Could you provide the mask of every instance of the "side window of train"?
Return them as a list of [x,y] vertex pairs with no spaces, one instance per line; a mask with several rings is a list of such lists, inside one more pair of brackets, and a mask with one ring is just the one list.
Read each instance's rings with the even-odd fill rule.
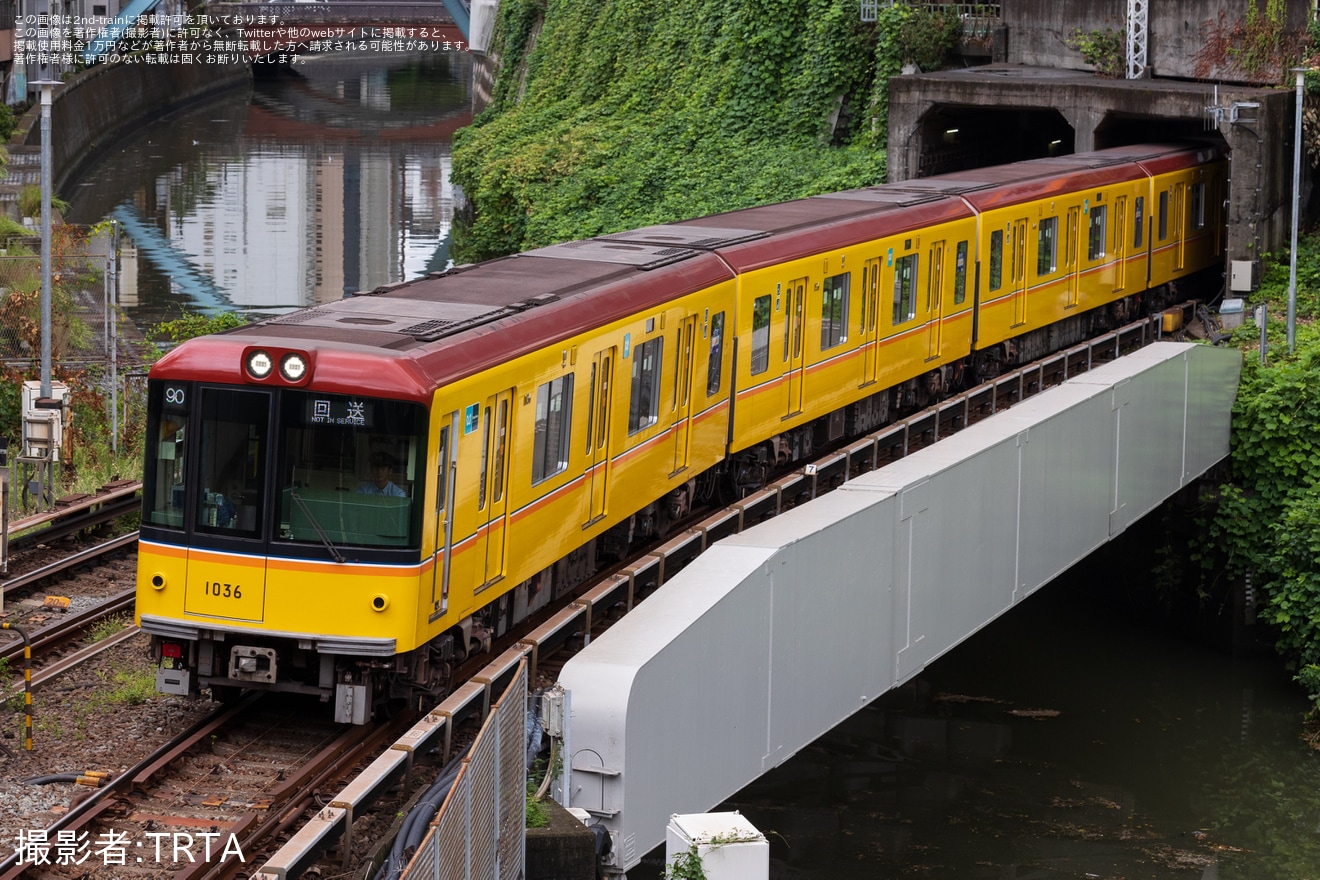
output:
[[967,262],[969,245],[968,241],[962,241],[957,244],[954,284],[954,303],[959,304],[965,301],[966,295]]
[[663,349],[663,337],[657,337],[635,347],[632,353],[632,375],[629,407],[628,432],[631,435],[658,422],[659,387]]
[[1094,260],[1104,257],[1107,252],[1107,206],[1097,205],[1091,208],[1090,215],[1088,250],[1088,259]]
[[988,278],[988,286],[990,291],[998,290],[1002,285],[1003,251],[1004,235],[1003,231],[996,230],[990,234]]
[[1205,182],[1200,182],[1192,185],[1190,194],[1191,198],[1190,210],[1191,214],[1191,230],[1199,230],[1205,227],[1206,223],[1205,208]]
[[532,477],[534,485],[567,469],[570,437],[573,374],[568,374],[538,386],[536,401]]
[[915,317],[916,313],[916,298],[918,259],[916,253],[895,260],[895,270],[893,324],[896,326]]
[[833,347],[846,340],[847,333],[848,307],[850,273],[842,273],[825,279],[823,285],[821,340],[821,350]]
[[1043,276],[1051,274],[1055,271],[1057,264],[1057,237],[1058,217],[1043,218],[1039,223],[1037,276]]
[[1162,241],[1167,238],[1168,224],[1169,192],[1165,191],[1160,193],[1159,199],[1158,216],[1158,238]]
[[768,370],[768,363],[771,314],[771,295],[767,294],[753,300],[752,343],[750,374],[755,375]]
[[1138,249],[1143,245],[1144,225],[1144,197],[1136,197],[1134,204],[1134,233],[1133,246]]
[[713,396],[719,392],[722,378],[722,358],[724,321],[725,313],[720,312],[712,317],[710,327],[710,334],[707,385],[707,396]]

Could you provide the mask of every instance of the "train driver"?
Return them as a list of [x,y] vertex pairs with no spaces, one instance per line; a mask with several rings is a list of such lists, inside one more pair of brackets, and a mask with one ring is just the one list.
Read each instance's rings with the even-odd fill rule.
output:
[[375,452],[371,459],[372,480],[360,484],[357,490],[358,494],[370,494],[397,497],[407,497],[407,492],[389,479],[395,464],[393,458],[384,452]]

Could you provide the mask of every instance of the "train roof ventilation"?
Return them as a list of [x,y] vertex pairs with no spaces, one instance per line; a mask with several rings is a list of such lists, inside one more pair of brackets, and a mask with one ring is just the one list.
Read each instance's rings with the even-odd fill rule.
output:
[[331,314],[325,309],[301,309],[269,320],[269,324],[301,324],[324,318]]
[[715,227],[696,225],[660,224],[629,231],[621,232],[599,237],[603,241],[640,243],[707,250],[733,245],[765,237],[770,233],[759,230]]
[[520,257],[545,257],[557,259],[611,263],[629,265],[644,270],[654,269],[697,256],[701,251],[689,248],[663,247],[647,244],[631,244],[600,239],[589,239],[558,244],[522,253]]

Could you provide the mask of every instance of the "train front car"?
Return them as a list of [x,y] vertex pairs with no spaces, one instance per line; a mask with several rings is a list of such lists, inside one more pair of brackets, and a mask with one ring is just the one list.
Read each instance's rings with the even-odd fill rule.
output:
[[[419,581],[432,575],[423,533],[429,390],[409,374],[405,362],[362,346],[325,346],[238,334],[192,340],[164,357],[151,372],[139,565],[138,614],[140,626],[153,636],[159,691],[192,695],[208,687],[221,700],[247,689],[310,693],[335,702],[336,719],[362,723],[415,633]],[[371,388],[391,388],[392,398],[369,392]]]

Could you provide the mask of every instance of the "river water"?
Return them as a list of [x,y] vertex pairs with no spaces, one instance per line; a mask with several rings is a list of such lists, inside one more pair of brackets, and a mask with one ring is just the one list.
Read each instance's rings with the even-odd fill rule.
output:
[[[1176,878],[1274,880],[1320,877],[1320,756],[1298,740],[1305,701],[1273,659],[1237,659],[1110,609],[1075,571],[1052,584],[931,666],[916,681],[881,699],[721,807],[740,810],[769,835],[776,878],[956,877],[961,878]],[[117,219],[128,233],[120,300],[140,327],[180,315],[181,310],[239,309],[257,315],[306,306],[444,268],[455,195],[449,181],[449,136],[470,119],[470,62],[461,53],[423,56],[321,56],[300,67],[298,76],[256,82],[253,89],[165,119],[110,149],[66,193],[74,223]],[[662,857],[656,852],[632,876],[655,877]]]

